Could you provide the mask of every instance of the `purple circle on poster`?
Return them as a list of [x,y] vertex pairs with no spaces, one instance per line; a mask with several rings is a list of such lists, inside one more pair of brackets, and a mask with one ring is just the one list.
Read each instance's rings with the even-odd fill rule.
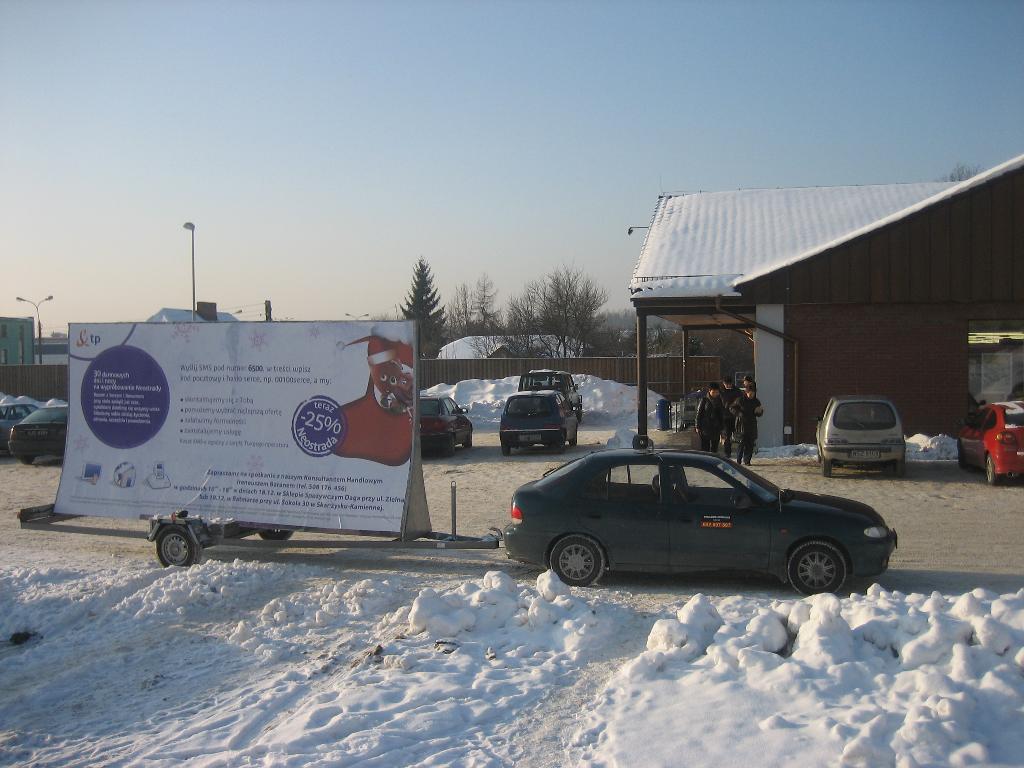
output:
[[136,347],[121,345],[103,351],[89,365],[83,378],[81,389],[81,402],[84,418],[90,429],[99,440],[110,447],[122,449],[133,448],[146,442],[157,434],[166,420],[169,410],[170,394],[166,376],[157,361],[146,352]]
[[320,457],[330,455],[338,444],[344,441],[347,431],[347,420],[338,403],[329,397],[317,395],[300,404],[294,413],[292,427],[293,438],[300,449],[309,456]]

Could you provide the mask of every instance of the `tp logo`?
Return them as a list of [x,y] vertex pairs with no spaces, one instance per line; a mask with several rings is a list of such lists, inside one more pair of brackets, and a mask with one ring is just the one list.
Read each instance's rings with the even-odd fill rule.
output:
[[101,341],[101,337],[97,334],[90,334],[86,329],[82,329],[80,332],[78,337],[75,342],[75,346],[78,348],[94,346],[98,345]]

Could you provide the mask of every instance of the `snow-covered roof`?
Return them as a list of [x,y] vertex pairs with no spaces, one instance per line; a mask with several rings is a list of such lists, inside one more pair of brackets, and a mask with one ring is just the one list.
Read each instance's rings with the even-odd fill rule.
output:
[[801,261],[1024,165],[1023,155],[960,183],[948,182],[779,189],[759,189],[663,196],[659,199],[629,287],[635,296],[694,297],[737,296],[735,286]]
[[468,336],[453,341],[441,347],[437,355],[437,359],[481,359],[486,358],[502,344],[500,337],[494,336]]
[[[172,323],[193,322],[193,314],[191,310],[167,308],[162,308],[155,314],[146,320],[146,322],[167,322]],[[218,321],[238,321],[235,316],[227,312],[222,312],[218,311],[217,314]],[[207,322],[196,313],[194,319],[197,322]]]

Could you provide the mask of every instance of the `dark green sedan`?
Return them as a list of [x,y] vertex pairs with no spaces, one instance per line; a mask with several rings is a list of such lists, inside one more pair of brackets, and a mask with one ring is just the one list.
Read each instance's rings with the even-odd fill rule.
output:
[[504,531],[507,557],[553,570],[567,585],[584,586],[596,582],[606,570],[673,572],[722,569],[771,573],[803,594],[838,591],[849,576],[868,577],[885,572],[898,536],[872,507],[852,500],[781,489],[735,462],[704,452],[617,449],[595,452],[558,468],[516,490],[511,505],[512,522]]

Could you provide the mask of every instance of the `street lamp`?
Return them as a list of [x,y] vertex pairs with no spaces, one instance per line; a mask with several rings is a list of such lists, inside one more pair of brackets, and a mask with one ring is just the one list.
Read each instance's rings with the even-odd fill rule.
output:
[[35,309],[37,319],[38,349],[38,360],[39,364],[42,364],[42,334],[41,321],[39,311],[39,305],[54,298],[50,295],[38,302],[36,302],[20,297],[16,297],[16,301],[29,303],[33,305]]
[[649,226],[630,226],[627,231],[627,235],[632,235],[634,231],[634,230],[641,229],[649,229]]
[[344,313],[344,316],[350,318],[354,320],[364,320],[369,318],[369,314],[365,313],[357,316],[349,313]]
[[191,222],[185,222],[183,228],[191,232],[191,260],[192,282],[192,322],[195,323],[196,296],[195,293],[195,258],[194,237],[195,225]]

